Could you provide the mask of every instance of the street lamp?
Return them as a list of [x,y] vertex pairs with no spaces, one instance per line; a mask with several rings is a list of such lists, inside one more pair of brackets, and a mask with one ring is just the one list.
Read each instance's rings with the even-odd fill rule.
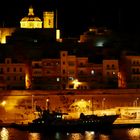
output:
[[31,100],[32,107],[32,111],[34,111],[34,95],[32,95],[32,102]]
[[6,101],[5,100],[1,102],[1,105],[4,106],[6,105]]
[[47,98],[46,101],[46,110],[49,110],[49,98]]
[[136,98],[133,102],[133,107],[137,107],[138,106],[138,102],[139,98]]
[[102,109],[105,109],[105,100],[107,99],[103,98],[102,101]]

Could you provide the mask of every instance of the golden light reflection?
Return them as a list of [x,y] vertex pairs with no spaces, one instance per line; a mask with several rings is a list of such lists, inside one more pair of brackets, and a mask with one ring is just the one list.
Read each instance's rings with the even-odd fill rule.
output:
[[29,140],[40,140],[40,133],[29,133]]
[[57,132],[55,135],[56,140],[60,140],[61,138],[60,137],[60,133]]
[[86,114],[89,114],[91,111],[92,103],[89,101],[87,101],[83,99],[79,100],[78,100],[73,103],[74,104],[71,104],[70,108],[74,111],[82,112]]
[[1,105],[4,106],[6,105],[6,101],[5,100],[1,102]]
[[110,140],[110,139],[109,135],[107,135],[101,134],[100,137],[101,140]]
[[5,104],[2,106],[4,107],[6,111],[10,111],[14,109],[15,107],[16,106],[17,106],[19,102],[23,99],[28,98],[24,96],[13,96],[15,97],[11,96],[9,96],[1,103]]
[[136,140],[140,139],[140,128],[133,128],[129,130],[128,131],[128,135],[130,139],[133,138],[138,139]]
[[3,140],[8,140],[9,138],[9,133],[7,129],[3,127],[0,133],[0,139]]
[[95,132],[93,131],[86,131],[85,134],[85,139],[88,140],[94,140],[95,136]]
[[78,133],[71,133],[70,138],[70,140],[82,140],[83,138],[82,134]]
[[77,80],[79,79],[75,79],[72,83],[74,84],[74,89],[75,89],[79,88],[77,87],[82,83]]

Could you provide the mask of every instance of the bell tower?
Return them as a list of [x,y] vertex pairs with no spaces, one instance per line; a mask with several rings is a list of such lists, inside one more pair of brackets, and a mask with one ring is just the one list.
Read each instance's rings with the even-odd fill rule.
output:
[[54,28],[54,12],[43,12],[43,18],[44,22],[42,23],[44,23],[43,27],[46,28]]

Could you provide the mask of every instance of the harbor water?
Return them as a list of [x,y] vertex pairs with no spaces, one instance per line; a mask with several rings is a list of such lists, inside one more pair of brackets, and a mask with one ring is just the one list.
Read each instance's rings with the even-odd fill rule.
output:
[[112,131],[108,133],[104,133],[91,131],[87,131],[80,133],[61,133],[57,132],[50,134],[32,133],[25,131],[21,131],[16,129],[3,127],[1,128],[0,129],[0,140],[140,140],[140,128],[118,129],[112,129]]

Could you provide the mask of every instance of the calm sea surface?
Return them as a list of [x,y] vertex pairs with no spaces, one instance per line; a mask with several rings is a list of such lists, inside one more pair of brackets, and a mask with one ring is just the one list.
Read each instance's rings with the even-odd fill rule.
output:
[[30,132],[16,130],[12,128],[6,128],[2,127],[4,128],[0,128],[0,140],[140,140],[140,128],[124,129],[113,129],[112,132],[108,133],[109,134],[96,133],[93,131],[88,131],[81,133],[59,133],[57,132],[52,134],[48,134],[32,133],[28,133]]

